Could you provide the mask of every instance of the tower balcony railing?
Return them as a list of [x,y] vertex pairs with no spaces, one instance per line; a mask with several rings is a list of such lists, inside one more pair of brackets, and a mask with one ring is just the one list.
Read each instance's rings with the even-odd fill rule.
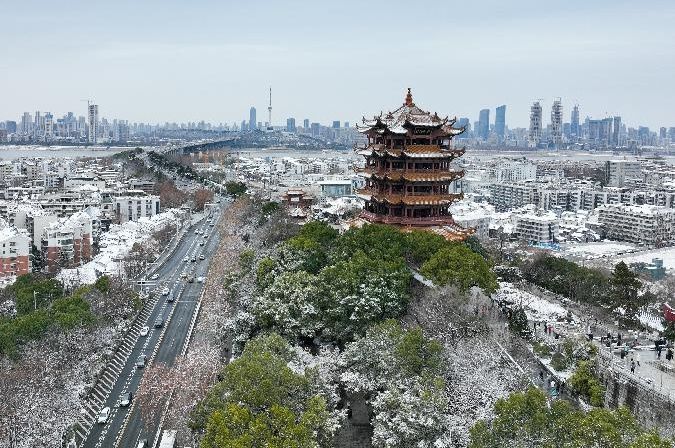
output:
[[440,173],[454,175],[458,177],[458,178],[464,176],[466,170],[455,170],[451,168],[425,168],[415,169],[403,168],[399,169],[393,168],[381,168],[370,166],[358,167],[354,169],[358,173],[365,173],[381,175],[392,174],[404,174],[408,173],[415,174],[425,174]]
[[356,190],[357,194],[377,196],[377,195],[384,196],[392,196],[413,197],[436,196],[450,196],[463,197],[462,193],[442,192],[394,192],[374,190],[366,187],[367,188],[358,189]]
[[394,224],[416,226],[443,225],[455,225],[455,222],[452,216],[438,216],[416,217],[396,216],[384,214],[379,214],[363,210],[360,215],[361,218],[371,222],[386,224]]

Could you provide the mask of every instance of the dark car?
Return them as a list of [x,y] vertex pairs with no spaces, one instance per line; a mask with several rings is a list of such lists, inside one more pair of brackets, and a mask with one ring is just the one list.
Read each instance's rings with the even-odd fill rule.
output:
[[132,399],[133,396],[131,392],[127,392],[129,393],[122,394],[120,397],[120,407],[126,407],[130,406]]
[[162,317],[158,317],[154,322],[154,327],[156,328],[160,328],[163,326],[164,322],[163,318]]

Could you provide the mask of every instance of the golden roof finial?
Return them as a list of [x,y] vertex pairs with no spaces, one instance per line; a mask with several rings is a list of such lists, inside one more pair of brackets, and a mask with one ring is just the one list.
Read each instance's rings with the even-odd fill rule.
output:
[[413,100],[411,92],[411,88],[408,88],[408,91],[406,96],[404,105],[409,107],[414,106]]

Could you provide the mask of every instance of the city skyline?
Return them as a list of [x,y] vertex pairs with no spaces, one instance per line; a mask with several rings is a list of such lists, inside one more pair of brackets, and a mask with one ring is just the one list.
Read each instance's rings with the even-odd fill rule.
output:
[[[268,123],[257,118],[257,109],[256,105],[251,105],[248,110],[240,114],[241,116],[232,120],[208,120],[198,117],[193,117],[182,120],[132,120],[125,116],[111,116],[104,113],[95,116],[111,121],[121,120],[133,124],[142,124],[154,126],[195,124],[204,124],[227,127],[238,126],[242,123],[246,123],[246,129],[253,130]],[[487,126],[486,132],[491,133],[503,134],[504,129],[529,129],[531,116],[526,123],[511,124],[511,117],[512,112],[510,106],[507,114],[507,104],[487,106],[469,114],[456,114],[449,118],[468,119],[468,123],[478,124],[482,123],[481,114],[488,113],[485,118]],[[528,116],[533,104],[537,103],[541,105],[542,110],[552,111],[553,104],[557,103],[562,105],[562,123],[571,124],[575,122],[575,112],[578,125],[588,119],[592,120],[600,120],[624,115],[619,111],[612,114],[594,114],[585,112],[584,105],[577,102],[569,104],[559,97],[554,97],[549,105],[543,102],[541,98],[528,104]],[[64,118],[68,116],[78,118],[86,117],[89,123],[89,105],[82,114],[79,110],[60,110],[55,111],[37,108],[28,109],[9,117],[0,117],[0,122],[13,121],[18,125],[26,114],[48,114]],[[288,119],[299,120],[303,117],[314,116],[313,112],[303,112],[283,117],[278,117],[272,123],[275,128],[282,128],[286,126]],[[626,124],[630,127],[638,128],[643,126],[655,131],[662,127],[672,127],[670,122],[650,126],[638,118],[632,122]],[[305,118],[304,119],[330,127],[336,120],[347,123],[358,124],[361,120],[354,121],[344,117],[334,117],[324,121]],[[544,128],[552,123],[549,117],[541,120]],[[255,125],[251,127],[251,117],[255,117]],[[370,119],[370,115],[363,114],[363,118]],[[387,112],[396,109],[392,107]]]
[[[82,99],[91,98],[105,107],[100,115],[138,122],[182,122],[196,119],[217,122],[239,122],[251,105],[265,111],[270,84],[274,90],[274,125],[283,126],[285,119],[311,113],[314,121],[329,123],[337,118],[354,122],[378,104],[395,108],[400,101],[398,93],[411,86],[419,103],[428,109],[476,119],[480,109],[508,105],[507,126],[527,127],[530,103],[540,97],[547,106],[556,97],[562,97],[564,112],[576,103],[582,104],[582,117],[622,116],[626,122],[657,128],[675,122],[671,106],[675,93],[665,88],[675,68],[671,20],[675,15],[675,5],[659,0],[637,14],[633,3],[600,1],[590,5],[574,0],[563,5],[538,8],[539,4],[529,0],[503,5],[497,2],[462,6],[464,14],[449,26],[429,26],[427,9],[407,8],[402,18],[401,5],[394,2],[360,5],[356,14],[352,4],[322,5],[300,2],[289,5],[224,5],[212,2],[161,8],[159,3],[98,5],[46,12],[25,4],[12,5],[11,18],[0,32],[0,36],[11,42],[0,71],[9,86],[0,105],[0,117],[11,120],[27,110],[84,110]],[[400,59],[402,54],[416,55],[399,70],[380,71],[382,64]],[[365,18],[376,13],[384,23],[402,23],[398,26],[374,26]],[[456,5],[433,5],[439,14],[452,13]],[[47,41],[59,46],[60,52],[43,52]],[[381,42],[376,58],[370,49],[373,41]],[[399,38],[402,29],[424,29]],[[433,95],[440,81],[448,86]],[[157,23],[145,20],[152,15]],[[616,23],[631,23],[623,28]]]

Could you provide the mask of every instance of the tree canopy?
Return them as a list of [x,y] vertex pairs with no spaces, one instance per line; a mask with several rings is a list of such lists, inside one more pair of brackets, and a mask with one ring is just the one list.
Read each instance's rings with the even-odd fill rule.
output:
[[407,233],[390,226],[368,225],[351,229],[340,235],[325,223],[314,221],[303,226],[297,235],[280,244],[273,254],[260,260],[255,271],[259,292],[252,302],[251,312],[256,318],[261,330],[273,330],[291,339],[319,337],[324,340],[342,343],[352,340],[372,324],[386,319],[399,317],[405,312],[410,296],[412,276],[409,264],[422,264],[422,272],[440,284],[452,283],[464,290],[476,285],[491,293],[497,286],[496,279],[486,260],[464,244],[447,242],[444,238],[429,232],[416,231]]
[[544,255],[524,264],[522,268],[524,278],[529,281],[556,293],[578,301],[592,304],[609,306],[623,309],[627,318],[633,318],[639,309],[654,296],[649,292],[641,292],[642,284],[637,275],[623,262],[619,262],[614,268],[610,276],[597,269],[584,267],[559,257]]
[[46,279],[34,274],[19,276],[13,285],[9,286],[7,290],[13,297],[16,304],[17,314],[13,317],[0,317],[0,354],[13,356],[17,355],[19,346],[32,340],[41,338],[51,330],[66,331],[76,327],[89,324],[95,321],[95,317],[92,313],[90,304],[84,297],[93,287],[80,287],[69,296],[63,296],[63,285],[55,279]]
[[513,393],[507,398],[498,400],[495,406],[496,417],[490,422],[480,421],[472,428],[469,448],[533,447],[555,448],[559,447],[580,448],[640,448],[649,446],[655,448],[672,448],[671,442],[661,438],[656,433],[644,431],[625,407],[614,410],[595,408],[588,412],[576,410],[566,400],[555,400],[548,405],[546,395],[540,390],[533,387],[524,392]]
[[341,379],[346,390],[371,396],[375,417],[373,421],[373,446],[380,448],[433,447],[442,445],[449,433],[450,427],[448,404],[450,400],[442,374],[444,368],[441,344],[425,336],[420,328],[403,329],[398,322],[390,319],[370,327],[365,336],[347,345],[339,361],[344,369]]
[[485,259],[464,245],[455,243],[441,249],[433,255],[422,265],[421,273],[439,286],[449,285],[455,285],[461,290],[465,291],[474,286],[478,286],[487,293],[494,293],[498,287],[496,278]]
[[320,395],[314,394],[308,377],[291,369],[288,364],[294,355],[290,346],[280,335],[270,334],[257,337],[248,342],[241,356],[224,367],[221,373],[222,380],[214,386],[193,413],[190,425],[193,430],[204,432],[201,448],[242,447],[321,447],[333,436],[328,423],[328,412],[325,399]]

